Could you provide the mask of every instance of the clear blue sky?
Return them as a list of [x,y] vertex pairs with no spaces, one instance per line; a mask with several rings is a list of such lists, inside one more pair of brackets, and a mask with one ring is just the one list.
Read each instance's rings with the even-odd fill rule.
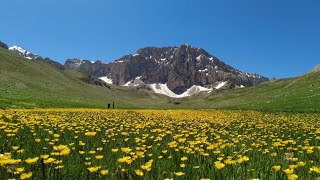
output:
[[0,39],[10,45],[18,45],[40,55],[51,58],[62,63],[68,58],[82,58],[92,60],[102,60],[106,62],[112,61],[126,54],[132,54],[138,49],[149,46],[155,46],[159,47],[186,44],[202,48],[226,63],[245,72],[256,72],[264,76],[281,78],[297,76],[307,72],[320,62],[320,0],[196,0],[47,0],[0,0],[1,12]]

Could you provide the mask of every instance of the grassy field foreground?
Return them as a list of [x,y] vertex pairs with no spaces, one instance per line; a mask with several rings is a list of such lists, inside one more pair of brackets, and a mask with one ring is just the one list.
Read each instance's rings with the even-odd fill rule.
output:
[[319,114],[277,113],[265,113],[253,111],[203,110],[101,110],[77,109],[58,109],[42,110],[16,110],[0,111],[0,138],[1,142],[0,153],[0,179],[144,179],[288,179],[314,179],[319,178],[320,174],[319,150],[320,146],[319,142],[320,134]]

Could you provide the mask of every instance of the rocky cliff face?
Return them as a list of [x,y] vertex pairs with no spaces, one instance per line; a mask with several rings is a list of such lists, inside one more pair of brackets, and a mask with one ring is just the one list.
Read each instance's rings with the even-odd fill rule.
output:
[[256,74],[244,73],[224,63],[204,50],[199,48],[194,48],[188,45],[182,45],[178,47],[174,46],[161,48],[149,47],[138,50],[136,54],[123,56],[123,57],[109,64],[98,62],[93,63],[87,60],[72,59],[66,61],[65,66],[66,69],[77,69],[85,71],[96,76],[107,76],[115,85],[123,85],[137,78],[147,84],[158,83],[167,84],[168,88],[177,94],[181,94],[194,85],[204,86],[209,88],[215,86],[220,82],[227,82],[231,87],[240,86],[251,86],[270,80],[267,78]]
[[60,70],[80,70],[87,73],[89,76],[102,77],[101,79],[108,83],[112,83],[118,85],[126,85],[130,84],[136,88],[140,86],[146,87],[167,95],[175,96],[179,94],[191,93],[191,91],[201,91],[211,89],[218,89],[222,87],[239,87],[255,85],[270,80],[257,74],[244,73],[224,63],[201,48],[194,48],[188,45],[175,46],[159,48],[155,47],[149,47],[138,50],[135,54],[127,55],[108,64],[100,61],[93,62],[88,60],[78,59],[67,59],[64,65],[48,58],[44,58],[38,55],[32,53],[18,46],[13,46],[9,48],[6,44],[0,41],[0,47],[10,50],[25,58],[44,62]]
[[1,41],[0,42],[0,48],[8,49],[8,48],[7,44],[6,44]]
[[91,75],[98,77],[106,76],[110,71],[111,67],[111,63],[107,64],[100,61],[95,61],[95,62],[87,60],[79,59],[68,59],[65,61],[64,68],[67,70],[80,70],[86,72]]

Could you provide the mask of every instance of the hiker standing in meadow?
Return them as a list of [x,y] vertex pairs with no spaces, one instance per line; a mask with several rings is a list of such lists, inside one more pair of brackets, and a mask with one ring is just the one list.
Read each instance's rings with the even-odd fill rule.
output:
[[110,107],[110,102],[108,102],[108,110]]
[[114,102],[112,102],[112,106],[114,110]]

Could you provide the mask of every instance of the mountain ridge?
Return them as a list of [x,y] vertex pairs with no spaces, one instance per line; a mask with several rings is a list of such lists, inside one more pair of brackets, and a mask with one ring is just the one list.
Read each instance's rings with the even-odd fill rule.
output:
[[[225,109],[247,109],[263,111],[277,111],[320,112],[320,95],[319,91],[320,85],[320,70],[294,78],[278,79],[259,84],[255,86],[243,88],[223,89],[215,89],[208,93],[201,93],[180,99],[175,99],[162,95],[154,93],[138,86],[133,86],[128,88],[121,86],[110,85],[106,87],[98,84],[86,82],[82,79],[91,80],[87,73],[79,71],[67,70],[61,71],[41,61],[34,61],[28,60],[4,48],[0,48],[0,108],[51,108],[55,107],[62,108],[70,107],[93,108],[106,108],[108,102],[115,102],[117,108],[173,109],[210,109],[214,108]],[[197,91],[197,88],[192,88],[191,91]]]
[[[146,47],[137,50],[135,54],[125,55],[109,63],[105,63],[101,61],[93,61],[82,59],[67,59],[63,65],[49,58],[43,58],[43,57],[32,53],[18,46],[9,47],[10,50],[23,57],[34,60],[42,61],[60,70],[80,70],[101,79],[105,79],[107,83],[111,83],[122,86],[134,81],[137,78],[151,88],[152,84],[156,84],[153,87],[163,87],[164,84],[169,90],[178,95],[184,93],[193,86],[197,86],[200,91],[206,89],[213,90],[218,84],[225,83],[229,88],[253,86],[269,80],[269,78],[261,76],[255,73],[245,73],[230,66],[207,52],[201,48],[195,48],[186,44],[178,46],[158,47]],[[153,89],[156,93],[157,90]]]
[[252,86],[269,80],[269,79],[254,73],[244,73],[224,63],[201,48],[193,48],[191,45],[184,45],[178,46],[172,46],[159,48],[157,47],[148,47],[140,49],[134,54],[125,55],[111,63],[101,65],[99,71],[91,69],[97,69],[97,67],[91,68],[96,65],[87,60],[79,60],[74,59],[66,61],[65,65],[73,67],[69,69],[74,69],[77,65],[79,70],[85,70],[86,72],[105,77],[108,79],[112,79],[112,82],[117,85],[124,85],[131,81],[133,81],[140,76],[140,80],[147,84],[159,83],[168,85],[169,89],[177,94],[181,94],[194,85],[212,88],[213,84],[220,83],[226,81],[233,87]]

